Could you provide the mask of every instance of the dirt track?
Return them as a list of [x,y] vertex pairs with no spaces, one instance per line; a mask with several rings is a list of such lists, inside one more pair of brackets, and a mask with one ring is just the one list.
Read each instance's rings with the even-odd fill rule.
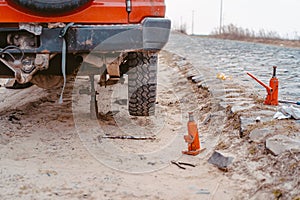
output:
[[[179,72],[171,56],[163,52],[161,57],[157,111],[156,117],[148,119],[130,117],[125,112],[124,105],[119,105],[120,110],[114,115],[109,115],[108,111],[114,111],[116,104],[112,103],[115,95],[122,95],[122,92],[116,93],[119,87],[126,87],[126,83],[112,88],[100,89],[100,96],[105,97],[104,92],[108,98],[102,98],[99,110],[102,117],[95,127],[102,131],[107,131],[111,134],[142,136],[154,136],[155,140],[138,141],[130,140],[115,140],[103,139],[102,144],[111,149],[104,149],[105,154],[97,153],[100,133],[95,133],[88,123],[88,110],[83,109],[89,101],[89,95],[78,95],[73,91],[73,100],[70,88],[64,95],[64,102],[61,106],[57,103],[59,91],[45,91],[34,86],[28,89],[20,91],[13,91],[0,88],[1,96],[1,128],[0,161],[1,165],[0,198],[5,199],[193,199],[232,199],[233,196],[237,196],[238,186],[227,178],[214,167],[206,162],[208,156],[217,137],[207,133],[208,126],[201,126],[201,131],[206,134],[201,135],[202,145],[208,148],[202,155],[195,157],[181,156],[181,150],[187,148],[182,138],[186,131],[187,111],[194,111],[198,122],[203,122],[208,115],[210,108],[209,92],[205,91],[200,92],[185,77],[184,70]],[[196,164],[195,168],[189,167],[185,170],[180,169],[176,166],[170,164],[170,160],[178,160]],[[114,158],[125,152],[131,155],[138,155],[138,160],[129,160],[125,157],[115,162]],[[82,112],[78,121],[73,119],[72,109],[75,114]],[[79,81],[84,87],[86,79],[81,77]],[[131,127],[138,127],[136,132],[129,132]],[[130,127],[125,127],[124,122],[129,122]],[[155,155],[151,158],[151,152],[159,152]],[[164,157],[155,157],[162,154]],[[83,119],[84,123],[78,122]],[[185,67],[189,69],[188,63]],[[170,150],[169,154],[164,154]]]

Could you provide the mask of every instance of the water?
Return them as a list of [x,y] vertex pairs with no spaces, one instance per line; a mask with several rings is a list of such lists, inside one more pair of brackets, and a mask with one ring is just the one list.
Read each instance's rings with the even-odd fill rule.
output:
[[240,84],[250,88],[252,87],[259,92],[265,93],[265,89],[248,76],[245,72],[250,72],[268,85],[273,73],[273,66],[277,66],[277,76],[279,80],[279,97],[283,99],[300,100],[300,48],[291,48],[261,44],[227,40],[222,40],[209,38],[193,37],[172,33],[169,42],[165,48],[167,50],[187,58],[199,72],[203,74],[208,78],[215,78],[217,73],[221,72],[229,76],[232,76],[234,80],[238,80]]

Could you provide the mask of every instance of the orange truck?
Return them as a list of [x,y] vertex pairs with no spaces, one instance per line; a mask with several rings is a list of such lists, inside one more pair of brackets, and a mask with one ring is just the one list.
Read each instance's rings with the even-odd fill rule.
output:
[[[129,114],[137,116],[148,116],[154,114],[156,97],[157,57],[158,53],[168,41],[171,23],[169,19],[165,19],[165,0],[30,0],[0,0],[0,78],[13,78],[18,85],[32,83],[43,88],[50,88],[61,87],[66,81],[66,77],[77,73],[79,68],[84,69],[82,74],[90,76],[91,84],[91,105],[97,105],[94,87],[94,75],[100,75],[99,85],[104,86],[122,82],[124,73],[128,75],[128,102]],[[97,108],[91,108],[91,112],[97,112]]]

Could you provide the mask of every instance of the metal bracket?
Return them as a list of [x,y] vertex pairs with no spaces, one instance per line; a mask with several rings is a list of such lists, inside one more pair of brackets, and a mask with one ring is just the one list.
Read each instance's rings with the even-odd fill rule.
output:
[[90,81],[91,85],[90,98],[91,96],[90,103],[90,115],[91,119],[98,119],[98,105],[97,98],[98,92],[95,90],[94,75],[90,75]]

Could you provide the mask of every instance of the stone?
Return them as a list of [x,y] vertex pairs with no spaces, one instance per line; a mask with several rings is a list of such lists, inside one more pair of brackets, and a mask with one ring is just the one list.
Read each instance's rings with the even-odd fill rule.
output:
[[244,134],[248,129],[249,125],[257,123],[252,119],[254,118],[240,116],[240,136],[244,136]]
[[204,82],[199,82],[197,85],[198,88],[203,88],[201,89],[208,90],[209,89],[208,85]]
[[210,157],[208,161],[209,163],[214,165],[218,167],[219,168],[224,169],[228,168],[228,167],[232,162],[234,158],[229,156],[226,156],[220,153],[221,152],[214,151],[214,152],[211,157]]
[[300,140],[298,139],[293,139],[284,135],[276,135],[272,137],[267,139],[266,142],[266,148],[273,154],[277,156],[287,151],[291,151],[296,153],[300,152]]
[[[252,111],[245,113],[244,114],[240,116],[240,120],[241,126],[240,131],[240,135],[243,136],[245,132],[246,132],[249,130],[249,126],[258,123],[263,123],[268,122],[273,120],[274,111],[266,110],[262,110],[258,111]],[[260,118],[260,122],[256,122],[256,119],[258,115]],[[243,115],[246,114],[247,116]]]
[[240,98],[241,94],[242,93],[237,92],[234,92],[230,93],[226,93],[224,97],[223,98],[233,99],[238,98]]
[[201,75],[196,76],[192,77],[192,80],[195,84],[196,83],[200,82],[204,80],[204,77]]
[[232,114],[233,113],[240,112],[245,110],[249,110],[253,108],[255,105],[254,103],[247,101],[249,102],[245,101],[242,101],[238,103],[233,105],[231,109]]
[[199,76],[194,72],[188,72],[186,76],[186,77],[188,80],[192,80],[193,78],[194,77]]
[[250,140],[254,142],[262,142],[263,139],[268,135],[272,133],[272,132],[273,131],[268,128],[257,128],[253,130],[252,130],[249,135]]

